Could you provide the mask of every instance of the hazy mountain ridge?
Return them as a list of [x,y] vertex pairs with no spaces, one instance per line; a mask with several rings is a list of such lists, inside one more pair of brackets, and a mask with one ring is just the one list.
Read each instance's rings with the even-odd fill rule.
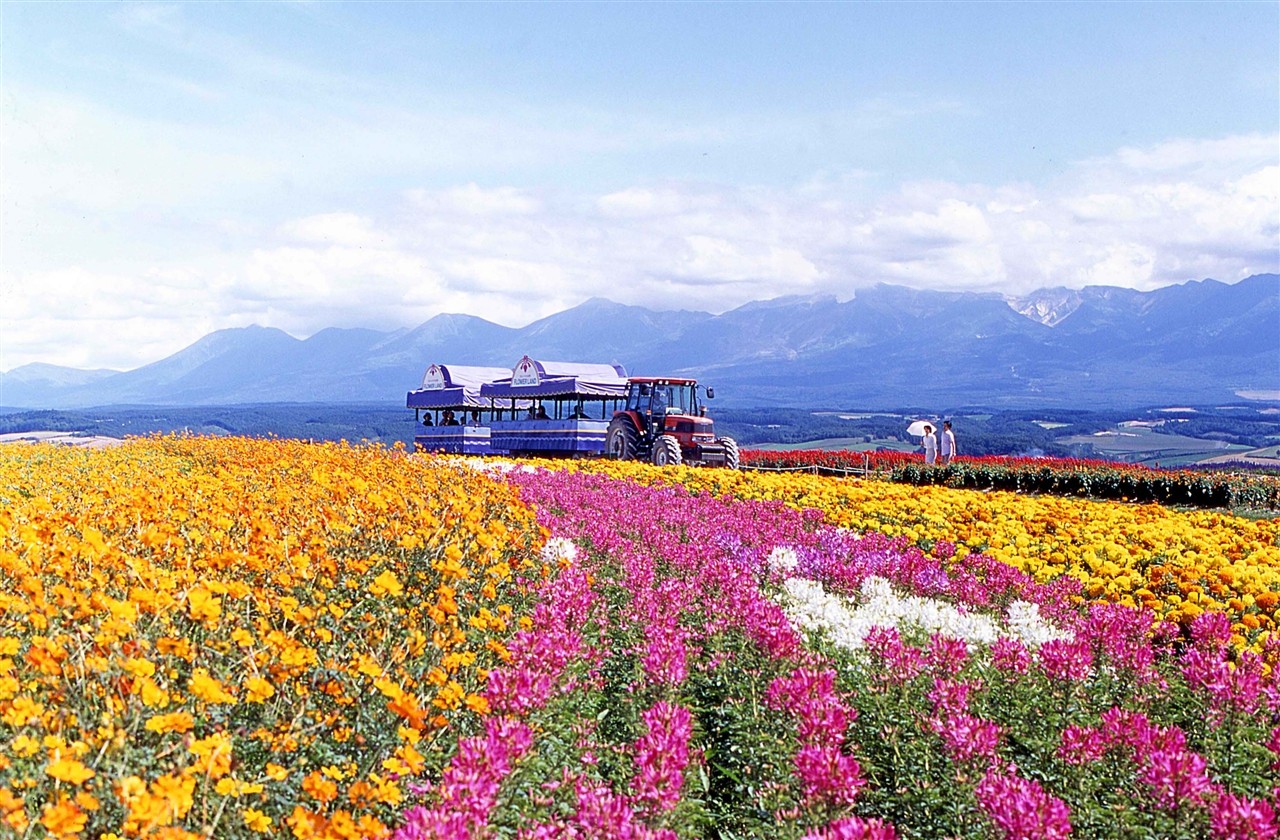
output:
[[935,402],[1000,405],[1128,405],[1236,400],[1238,391],[1280,391],[1280,275],[1267,274],[1228,284],[1206,279],[1146,292],[1117,288],[1047,289],[1025,296],[918,290],[883,284],[864,289],[844,303],[831,296],[788,297],[752,302],[719,315],[692,311],[656,311],[597,298],[520,328],[507,328],[470,315],[441,314],[412,329],[389,331],[329,328],[302,341],[271,327],[218,330],[163,360],[127,372],[87,371],[31,364],[0,375],[0,405],[47,408],[118,404],[227,404],[269,402],[403,402],[405,392],[418,386],[424,369],[433,362],[510,366],[525,353],[550,360],[620,363],[632,374],[694,374],[717,386],[724,404],[875,407]]

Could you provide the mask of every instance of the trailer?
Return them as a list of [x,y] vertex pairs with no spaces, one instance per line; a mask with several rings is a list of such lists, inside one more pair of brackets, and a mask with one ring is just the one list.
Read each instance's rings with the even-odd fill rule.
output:
[[618,365],[557,362],[534,359],[526,355],[519,360],[506,377],[480,386],[480,399],[528,406],[522,413],[514,410],[509,418],[500,414],[490,422],[491,446],[517,456],[587,457],[604,453],[609,422],[626,397],[628,381],[625,369]]
[[[406,407],[414,409],[418,429],[414,437],[415,450],[471,455],[506,454],[491,446],[491,429],[486,420],[498,407],[493,401],[481,399],[481,389],[484,384],[512,375],[507,368],[432,364],[426,370],[420,388],[407,393]],[[508,404],[504,408],[518,410],[524,406],[513,407]]]

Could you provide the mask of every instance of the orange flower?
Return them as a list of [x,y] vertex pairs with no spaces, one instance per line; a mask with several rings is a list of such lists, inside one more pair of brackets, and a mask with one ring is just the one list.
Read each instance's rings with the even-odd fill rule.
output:
[[303,781],[302,788],[309,796],[321,803],[328,803],[337,797],[337,785],[321,773],[313,771]]
[[91,770],[77,760],[66,758],[59,758],[46,767],[46,774],[55,779],[74,785],[78,785],[95,776],[95,772]]
[[55,803],[46,805],[42,814],[40,822],[50,834],[56,837],[68,837],[78,835],[84,828],[87,822],[87,815],[75,804],[64,797],[60,795]]
[[194,727],[194,720],[191,714],[186,712],[175,712],[170,714],[157,715],[150,718],[144,726],[147,730],[163,734],[167,732],[186,733]]

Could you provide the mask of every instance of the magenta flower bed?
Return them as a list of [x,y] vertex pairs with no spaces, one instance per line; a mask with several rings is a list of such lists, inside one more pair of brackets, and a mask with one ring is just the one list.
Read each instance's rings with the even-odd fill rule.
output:
[[485,728],[461,740],[445,774],[421,784],[419,802],[406,811],[398,838],[670,838],[715,837],[843,838],[1274,837],[1279,733],[1270,723],[1280,709],[1280,693],[1256,656],[1232,657],[1220,615],[1206,614],[1186,640],[1148,615],[1113,605],[1078,607],[1070,581],[1044,586],[982,555],[955,559],[945,544],[929,554],[879,536],[858,537],[822,524],[821,515],[768,504],[691,496],[680,488],[646,488],[596,475],[538,472],[509,475],[555,538],[573,541],[577,557],[529,578],[529,623],[509,641],[510,661],[489,675]]

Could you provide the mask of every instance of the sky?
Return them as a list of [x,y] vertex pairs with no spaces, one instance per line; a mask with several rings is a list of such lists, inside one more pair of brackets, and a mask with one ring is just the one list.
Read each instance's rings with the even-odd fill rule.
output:
[[304,338],[326,327],[411,328],[440,313],[465,313],[517,327],[596,297],[663,310],[725,311],[751,301],[789,295],[851,297],[875,283],[1020,296],[1041,288],[1109,285],[1148,290],[1207,277],[1226,282],[1280,269],[1280,2],[1208,2],[350,2],[121,3],[0,1],[0,372],[33,362],[127,370],[173,354],[213,330],[259,324]]

